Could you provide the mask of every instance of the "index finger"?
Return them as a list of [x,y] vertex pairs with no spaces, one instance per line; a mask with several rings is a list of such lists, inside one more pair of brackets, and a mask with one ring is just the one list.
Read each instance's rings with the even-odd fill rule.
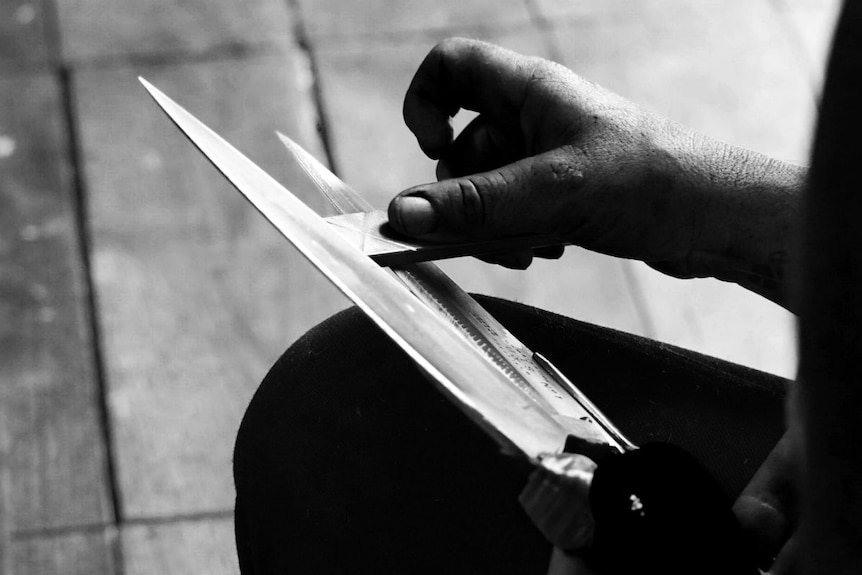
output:
[[448,148],[454,139],[450,119],[462,108],[479,112],[498,122],[518,124],[518,116],[525,93],[533,74],[535,59],[517,53],[488,43],[460,38],[451,38],[439,43],[426,57],[416,72],[405,97],[403,112],[405,122],[416,137],[422,150],[431,158],[438,159]]

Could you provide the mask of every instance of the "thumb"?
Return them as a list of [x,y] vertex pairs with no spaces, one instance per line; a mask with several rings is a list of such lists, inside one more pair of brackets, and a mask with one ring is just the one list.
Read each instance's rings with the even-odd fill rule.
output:
[[734,511],[755,552],[761,567],[768,567],[791,536],[796,515],[796,467],[799,450],[794,430],[786,432],[734,504]]
[[389,205],[389,221],[395,230],[406,235],[437,241],[451,241],[469,238],[487,238],[502,237],[525,233],[553,233],[564,221],[562,208],[582,179],[582,175],[569,156],[559,149],[532,157],[490,171],[414,187],[399,194]]

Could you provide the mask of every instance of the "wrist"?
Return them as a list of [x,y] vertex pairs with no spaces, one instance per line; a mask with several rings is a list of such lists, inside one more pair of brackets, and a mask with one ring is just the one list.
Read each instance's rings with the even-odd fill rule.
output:
[[700,232],[692,249],[691,259],[698,262],[705,275],[736,283],[767,298],[792,311],[794,307],[789,277],[797,256],[796,235],[799,204],[808,169],[801,166],[776,160],[755,152],[716,142],[698,135],[688,159],[681,162],[689,187],[698,199],[699,206]]

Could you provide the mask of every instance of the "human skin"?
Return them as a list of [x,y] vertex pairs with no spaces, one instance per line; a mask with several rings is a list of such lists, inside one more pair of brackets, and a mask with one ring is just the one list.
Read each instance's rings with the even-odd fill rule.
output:
[[[404,118],[425,153],[438,161],[438,182],[416,186],[399,194],[389,206],[389,222],[401,233],[425,239],[444,240],[550,232],[567,242],[610,255],[640,260],[675,277],[713,277],[741,285],[795,312],[802,302],[800,383],[789,401],[788,431],[733,507],[757,550],[762,564],[777,573],[843,573],[859,567],[858,550],[862,549],[862,473],[855,430],[862,398],[855,385],[862,350],[857,333],[862,307],[856,299],[862,277],[847,238],[857,239],[862,204],[829,200],[824,190],[853,187],[852,167],[862,155],[857,141],[862,125],[848,124],[837,109],[862,101],[862,86],[850,97],[845,87],[859,84],[862,50],[846,39],[845,65],[832,64],[815,151],[815,176],[805,219],[800,217],[808,170],[713,140],[651,113],[553,63],[475,41],[451,39],[435,47],[419,67],[405,99]],[[559,250],[502,254],[494,259],[510,267],[526,268],[534,255],[558,256]],[[462,107],[480,115],[455,139],[451,118]],[[576,559],[555,555],[558,572],[587,572],[590,568]],[[807,234],[804,262],[797,233],[802,220],[808,230],[838,230],[831,234]],[[850,19],[847,13],[862,9],[845,7],[844,30],[862,27],[862,14]],[[837,309],[850,314],[836,328]],[[832,307],[820,294],[834,294]]]
[[[794,258],[791,237],[806,169],[716,141],[651,113],[549,61],[524,56],[493,45],[462,39],[449,39],[433,49],[419,67],[404,101],[404,118],[425,154],[439,161],[438,176],[446,179],[405,190],[389,206],[390,222],[397,231],[424,239],[445,240],[469,237],[496,237],[528,233],[550,233],[569,243],[607,254],[640,260],[675,277],[712,277],[740,284],[792,310],[793,306],[785,275]],[[457,138],[453,138],[451,118],[462,107],[480,114]],[[499,263],[520,269],[530,264],[532,254],[523,252],[502,257]],[[560,255],[557,250],[536,255]]]

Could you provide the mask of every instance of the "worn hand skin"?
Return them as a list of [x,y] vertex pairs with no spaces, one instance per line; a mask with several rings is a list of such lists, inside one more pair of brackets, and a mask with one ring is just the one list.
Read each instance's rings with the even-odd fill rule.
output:
[[[425,154],[438,160],[438,182],[417,186],[399,194],[389,206],[390,223],[401,233],[425,239],[443,240],[470,237],[496,237],[533,232],[554,234],[564,241],[611,255],[642,260],[657,269],[677,277],[715,277],[743,285],[789,308],[791,304],[783,277],[793,255],[789,243],[806,169],[724,144],[651,113],[550,61],[528,57],[482,42],[452,38],[433,48],[417,71],[404,101],[404,118]],[[455,139],[451,119],[460,109],[474,110],[480,115]],[[499,264],[522,268],[528,266],[534,254],[527,252],[498,257]],[[551,249],[534,255],[559,256],[563,251]]]
[[[563,241],[615,256],[638,259],[674,277],[712,277],[737,283],[795,312],[801,307],[799,379],[788,401],[788,431],[733,507],[758,552],[762,567],[777,575],[862,573],[862,336],[862,198],[856,173],[862,159],[862,3],[846,3],[840,21],[823,100],[810,181],[806,169],[716,141],[646,111],[559,65],[476,41],[452,38],[434,48],[417,71],[404,102],[404,118],[426,155],[438,160],[438,181],[402,191],[389,206],[390,222],[399,232],[425,239],[443,240],[551,231]],[[550,573],[593,573],[582,560],[555,552]],[[526,268],[534,256],[559,256],[561,249],[500,255],[496,261],[510,267]],[[461,108],[476,111],[480,115],[455,139],[451,119]]]

